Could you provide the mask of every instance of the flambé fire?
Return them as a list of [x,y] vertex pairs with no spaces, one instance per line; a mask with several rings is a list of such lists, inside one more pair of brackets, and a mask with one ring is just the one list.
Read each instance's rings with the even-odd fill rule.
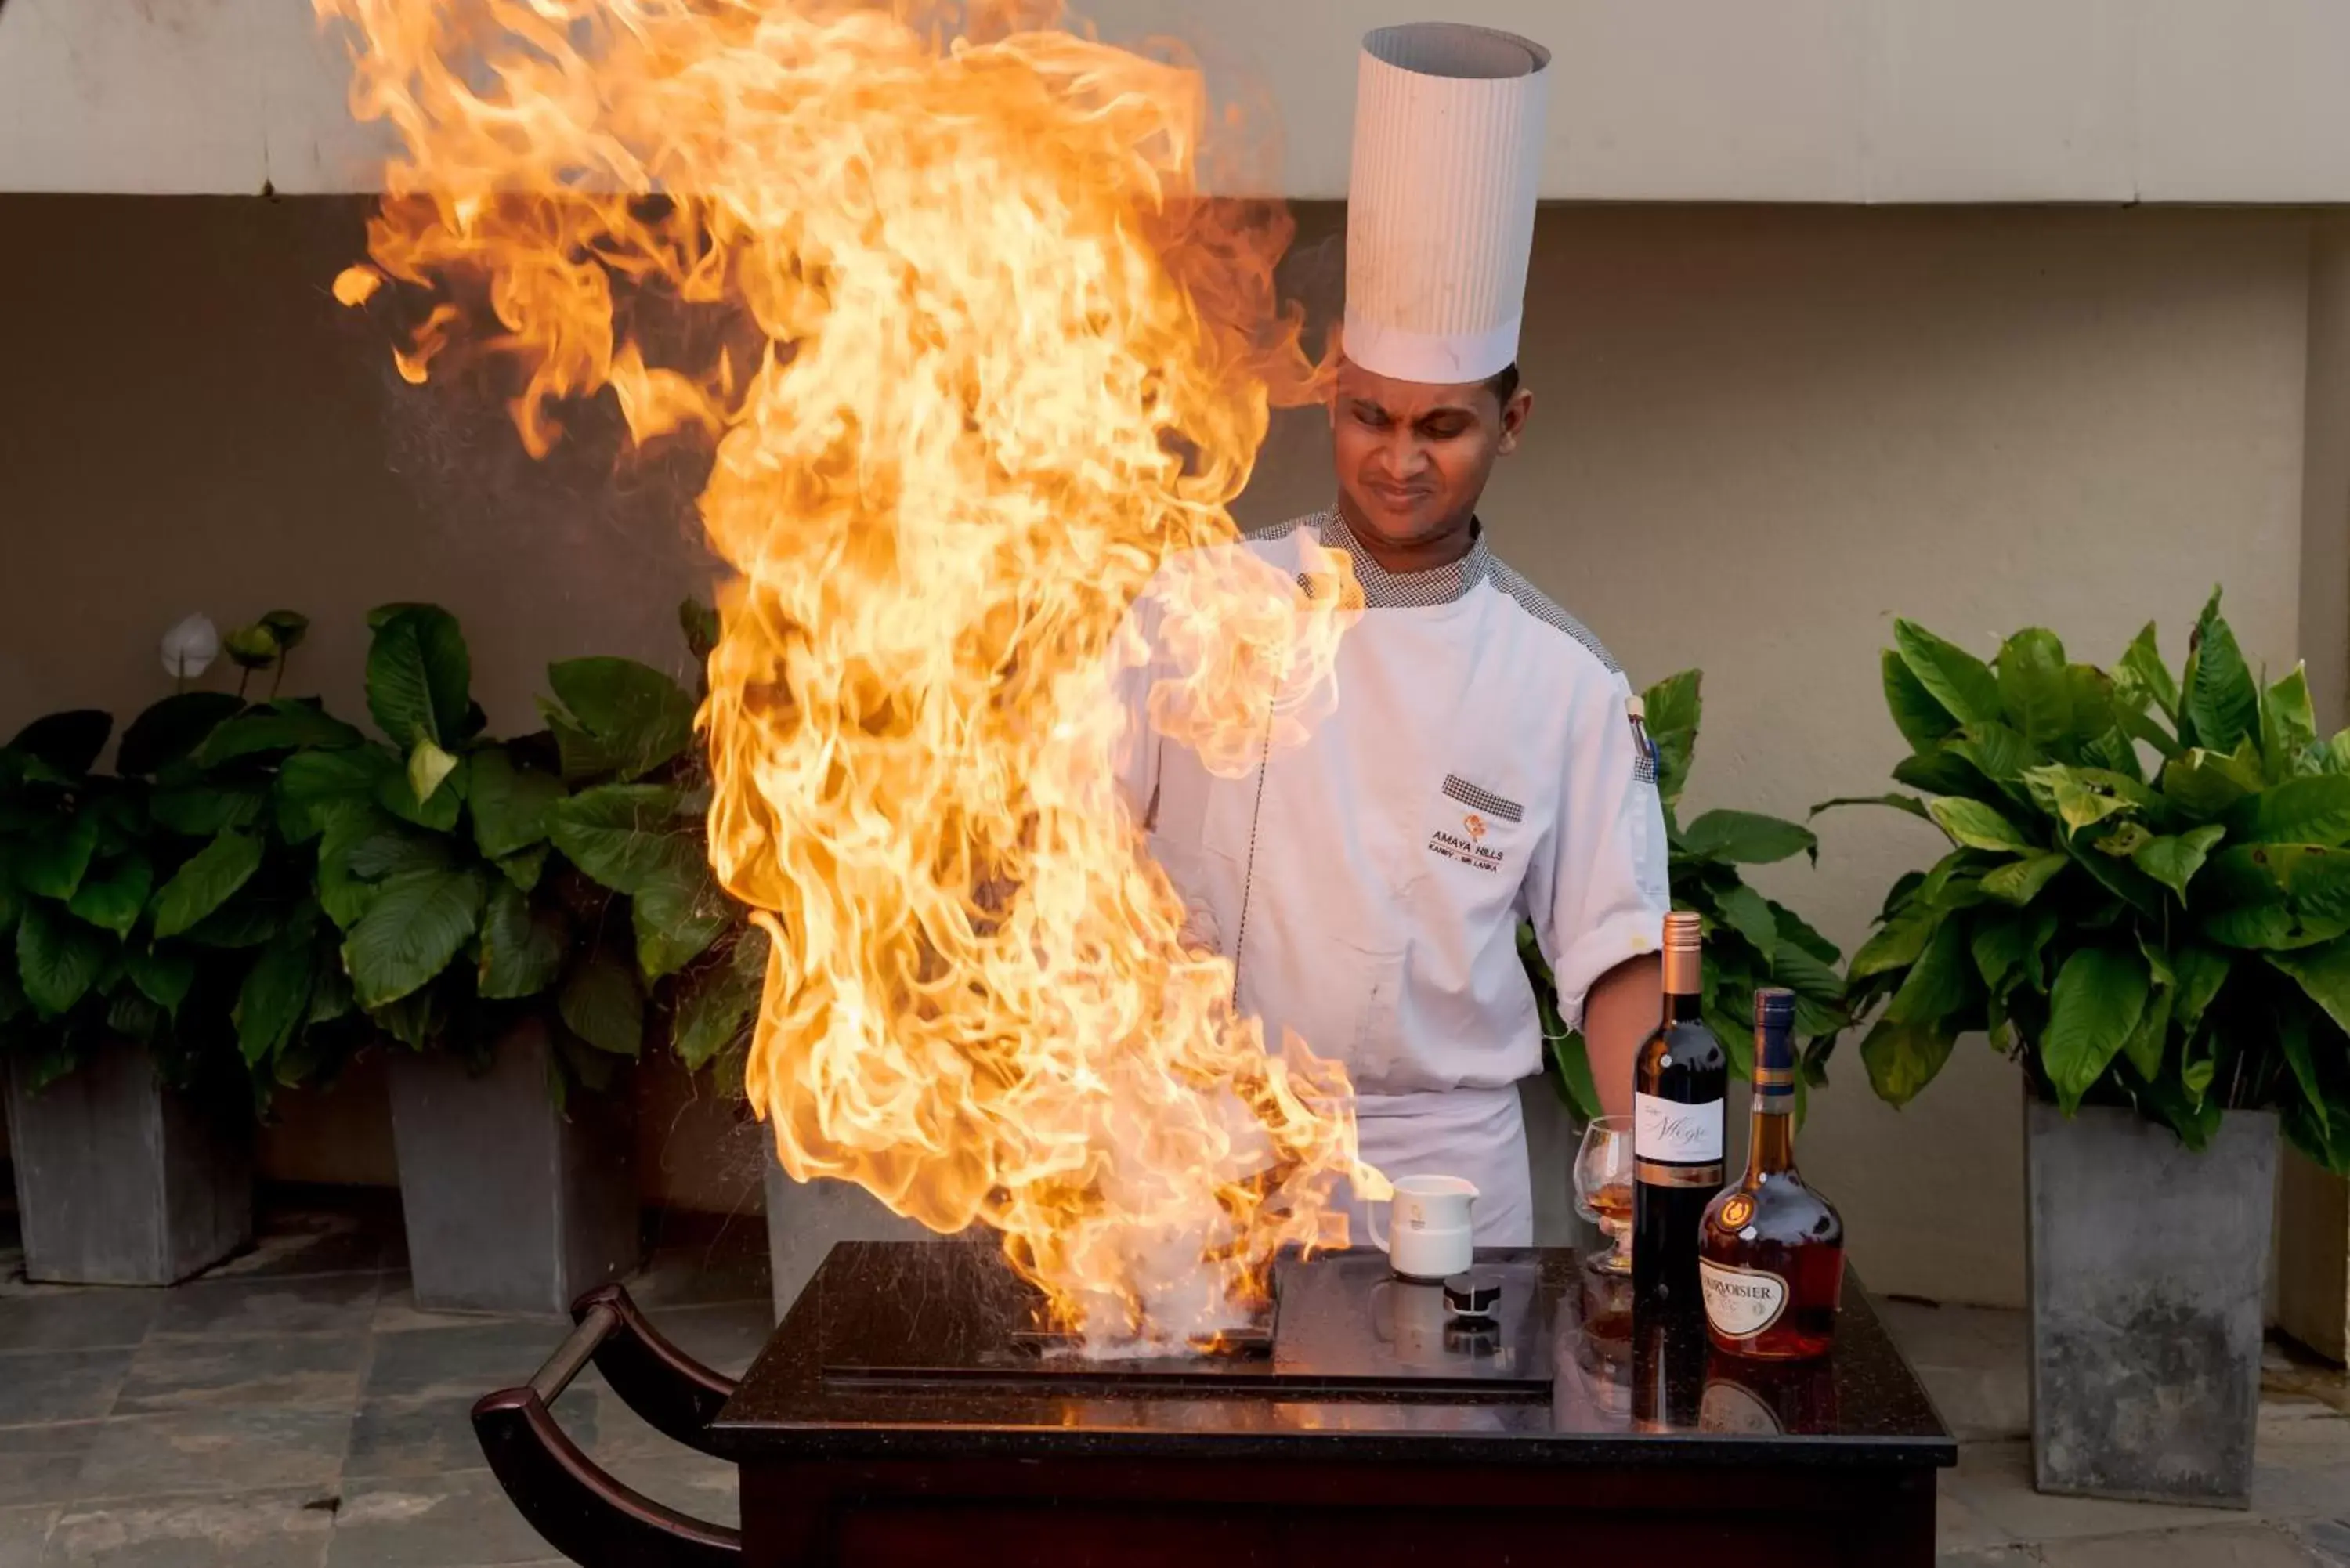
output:
[[[1209,108],[1197,74],[1059,29],[1055,16],[772,0],[315,0],[351,42],[353,111],[397,136],[364,265],[336,281],[337,298],[362,306],[390,279],[415,322],[396,357],[413,383],[466,359],[513,377],[518,436],[536,454],[561,439],[563,405],[609,388],[636,442],[682,436],[715,446],[701,520],[730,576],[703,714],[714,777],[708,833],[716,874],[773,938],[745,1086],[793,1177],[849,1179],[938,1232],[988,1224],[1066,1325],[1103,1354],[1165,1346],[1228,1327],[1259,1302],[1276,1250],[1345,1241],[1339,1179],[1385,1186],[1357,1160],[1351,1092],[1342,1068],[1234,1013],[1231,964],[1185,940],[1183,908],[1117,799],[1110,763],[1126,722],[1107,673],[1140,655],[1128,607],[1153,585],[1186,674],[1149,693],[1159,722],[1237,776],[1327,707],[1335,645],[1357,603],[1340,556],[1310,597],[1236,551],[1227,506],[1247,479],[1274,401],[1307,396],[1314,372],[1272,279],[1289,226],[1278,205],[1203,199],[1199,171]],[[700,359],[632,329],[653,307],[719,323]]]

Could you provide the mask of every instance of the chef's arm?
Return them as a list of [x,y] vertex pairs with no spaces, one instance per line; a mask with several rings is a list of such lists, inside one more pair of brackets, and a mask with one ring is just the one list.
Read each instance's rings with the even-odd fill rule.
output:
[[1605,1113],[1612,1116],[1631,1115],[1636,1054],[1661,1016],[1661,964],[1658,955],[1648,954],[1622,962],[1604,974],[1591,988],[1585,1006],[1583,1029],[1588,1059]]

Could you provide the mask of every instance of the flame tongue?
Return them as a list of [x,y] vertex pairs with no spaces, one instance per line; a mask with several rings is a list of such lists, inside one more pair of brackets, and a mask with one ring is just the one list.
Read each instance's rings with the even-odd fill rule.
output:
[[[1097,1346],[1174,1345],[1243,1318],[1277,1247],[1344,1241],[1328,1189],[1355,1159],[1351,1096],[1342,1071],[1232,1012],[1230,965],[1184,950],[1181,908],[1118,805],[1110,765],[1125,721],[1106,674],[1134,653],[1128,608],[1155,578],[1180,674],[1150,693],[1152,712],[1222,772],[1243,771],[1325,702],[1344,591],[1311,598],[1229,545],[1228,514],[1264,433],[1269,401],[1306,383],[1294,321],[1274,311],[1270,268],[1289,234],[1278,211],[1198,200],[1194,171],[1204,100],[1193,74],[1054,30],[946,42],[914,12],[741,0],[483,0],[461,23],[447,0],[315,0],[357,29],[353,108],[403,137],[369,249],[385,274],[442,292],[484,284],[504,334],[486,344],[528,372],[515,418],[534,452],[557,439],[549,403],[610,386],[637,440],[692,427],[718,440],[702,511],[710,542],[733,570],[711,672],[712,860],[774,940],[746,1084],[792,1176],[849,1179],[936,1231],[996,1226],[1011,1259]],[[755,353],[657,367],[619,303],[650,292],[728,314]],[[400,360],[421,381],[463,315],[442,298]],[[346,276],[338,296],[359,304],[372,285]]]

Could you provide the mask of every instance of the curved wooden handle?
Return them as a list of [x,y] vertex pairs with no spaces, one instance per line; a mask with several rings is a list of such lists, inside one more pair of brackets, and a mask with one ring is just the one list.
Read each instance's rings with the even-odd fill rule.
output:
[[557,1552],[583,1568],[741,1568],[742,1548],[740,1532],[685,1516],[631,1490],[595,1465],[562,1431],[536,1391],[526,1386],[498,1391],[483,1397],[473,1407],[473,1424],[490,1467],[525,1519]]
[[548,1407],[591,1360],[634,1410],[669,1436],[707,1453],[706,1428],[733,1385],[676,1351],[645,1322],[623,1290],[608,1285],[585,1294],[574,1307],[577,1325],[527,1385],[487,1394],[473,1407],[472,1420],[490,1467],[520,1512],[546,1541],[581,1568],[739,1568],[743,1552],[739,1532],[678,1513],[616,1480],[578,1449],[555,1421]]
[[621,1285],[607,1283],[582,1294],[572,1307],[573,1318],[583,1326],[600,1311],[610,1313],[614,1323],[592,1347],[592,1359],[600,1375],[633,1412],[664,1436],[703,1453],[712,1453],[707,1430],[735,1387],[735,1381],[708,1368],[674,1347],[645,1319]]

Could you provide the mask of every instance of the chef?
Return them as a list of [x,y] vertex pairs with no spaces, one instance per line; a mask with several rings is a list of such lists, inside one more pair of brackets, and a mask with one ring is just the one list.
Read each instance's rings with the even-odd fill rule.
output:
[[1560,528],[1555,514],[1505,519],[1492,534],[1477,508],[1493,465],[1524,440],[1534,400],[1515,365],[1534,220],[1548,53],[1525,38],[1454,23],[1374,30],[1361,54],[1349,206],[1343,353],[1328,410],[1338,489],[1333,508],[1249,537],[1246,549],[1305,586],[1330,551],[1348,556],[1364,609],[1338,644],[1335,707],[1300,744],[1273,747],[1241,777],[1220,776],[1147,716],[1151,664],[1130,670],[1120,786],[1156,857],[1192,910],[1191,932],[1234,961],[1239,1007],[1346,1064],[1357,1090],[1361,1158],[1388,1175],[1450,1173],[1475,1182],[1478,1245],[1530,1245],[1534,1215],[1517,1084],[1543,1069],[1544,1042],[1514,939],[1529,918],[1556,979],[1563,1018],[1583,1029],[1608,1108],[1628,1110],[1634,1054],[1659,1015],[1656,952],[1668,900],[1664,832],[1650,752],[1625,676],[1595,636],[1501,558],[1511,531]]

